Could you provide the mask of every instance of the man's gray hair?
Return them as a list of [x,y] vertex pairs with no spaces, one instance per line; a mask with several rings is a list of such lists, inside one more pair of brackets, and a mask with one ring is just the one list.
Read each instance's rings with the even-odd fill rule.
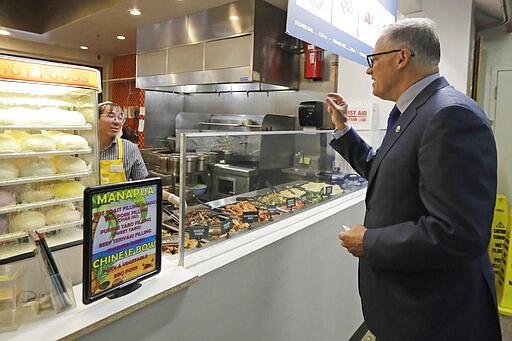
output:
[[409,48],[414,54],[414,58],[421,63],[427,65],[438,65],[440,61],[440,43],[436,28],[435,22],[427,18],[407,18],[398,21],[385,27],[380,36],[390,44],[390,48]]

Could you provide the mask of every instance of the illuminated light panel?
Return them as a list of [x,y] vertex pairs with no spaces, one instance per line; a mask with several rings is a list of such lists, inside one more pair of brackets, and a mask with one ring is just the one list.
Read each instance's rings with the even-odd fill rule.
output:
[[139,9],[133,8],[134,9],[130,9],[129,12],[130,14],[134,16],[138,16],[142,14],[142,13]]
[[88,50],[88,46],[82,45],[81,44],[80,49],[84,50]]
[[122,35],[119,35],[115,37],[119,40],[125,40],[126,38],[126,37]]

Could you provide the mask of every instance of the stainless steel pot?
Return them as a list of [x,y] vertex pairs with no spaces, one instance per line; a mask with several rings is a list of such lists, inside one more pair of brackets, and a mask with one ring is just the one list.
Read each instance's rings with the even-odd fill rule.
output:
[[169,156],[168,156],[164,154],[159,154],[159,162],[160,172],[165,173],[169,173]]
[[197,163],[197,171],[201,172],[204,171],[208,170],[209,161],[210,157],[208,154],[204,153],[198,153],[197,158],[198,156]]
[[173,153],[169,155],[168,160],[168,173],[175,176],[178,176],[180,172],[180,157],[179,153]]
[[195,172],[197,167],[198,155],[196,154],[190,153],[186,155],[186,173],[189,174]]

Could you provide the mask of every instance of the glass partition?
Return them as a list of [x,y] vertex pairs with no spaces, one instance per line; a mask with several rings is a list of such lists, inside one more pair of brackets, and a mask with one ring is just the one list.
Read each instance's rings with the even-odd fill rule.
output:
[[178,173],[163,180],[165,188],[183,198],[180,209],[165,203],[163,223],[163,253],[178,254],[182,265],[185,254],[197,251],[220,242],[227,242],[231,239],[259,228],[287,218],[296,213],[311,209],[364,187],[367,183],[328,145],[332,137],[331,131],[313,130],[309,131],[229,131],[187,132],[180,134],[180,153],[174,156],[180,160]]

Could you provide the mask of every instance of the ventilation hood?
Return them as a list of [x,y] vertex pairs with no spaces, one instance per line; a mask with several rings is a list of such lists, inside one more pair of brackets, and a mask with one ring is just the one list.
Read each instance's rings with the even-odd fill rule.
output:
[[295,52],[298,44],[297,40],[285,34],[286,12],[262,0],[242,0],[156,24],[140,27],[137,31],[137,59],[136,86],[142,89],[182,93],[207,92],[268,91],[298,89],[300,55]]

